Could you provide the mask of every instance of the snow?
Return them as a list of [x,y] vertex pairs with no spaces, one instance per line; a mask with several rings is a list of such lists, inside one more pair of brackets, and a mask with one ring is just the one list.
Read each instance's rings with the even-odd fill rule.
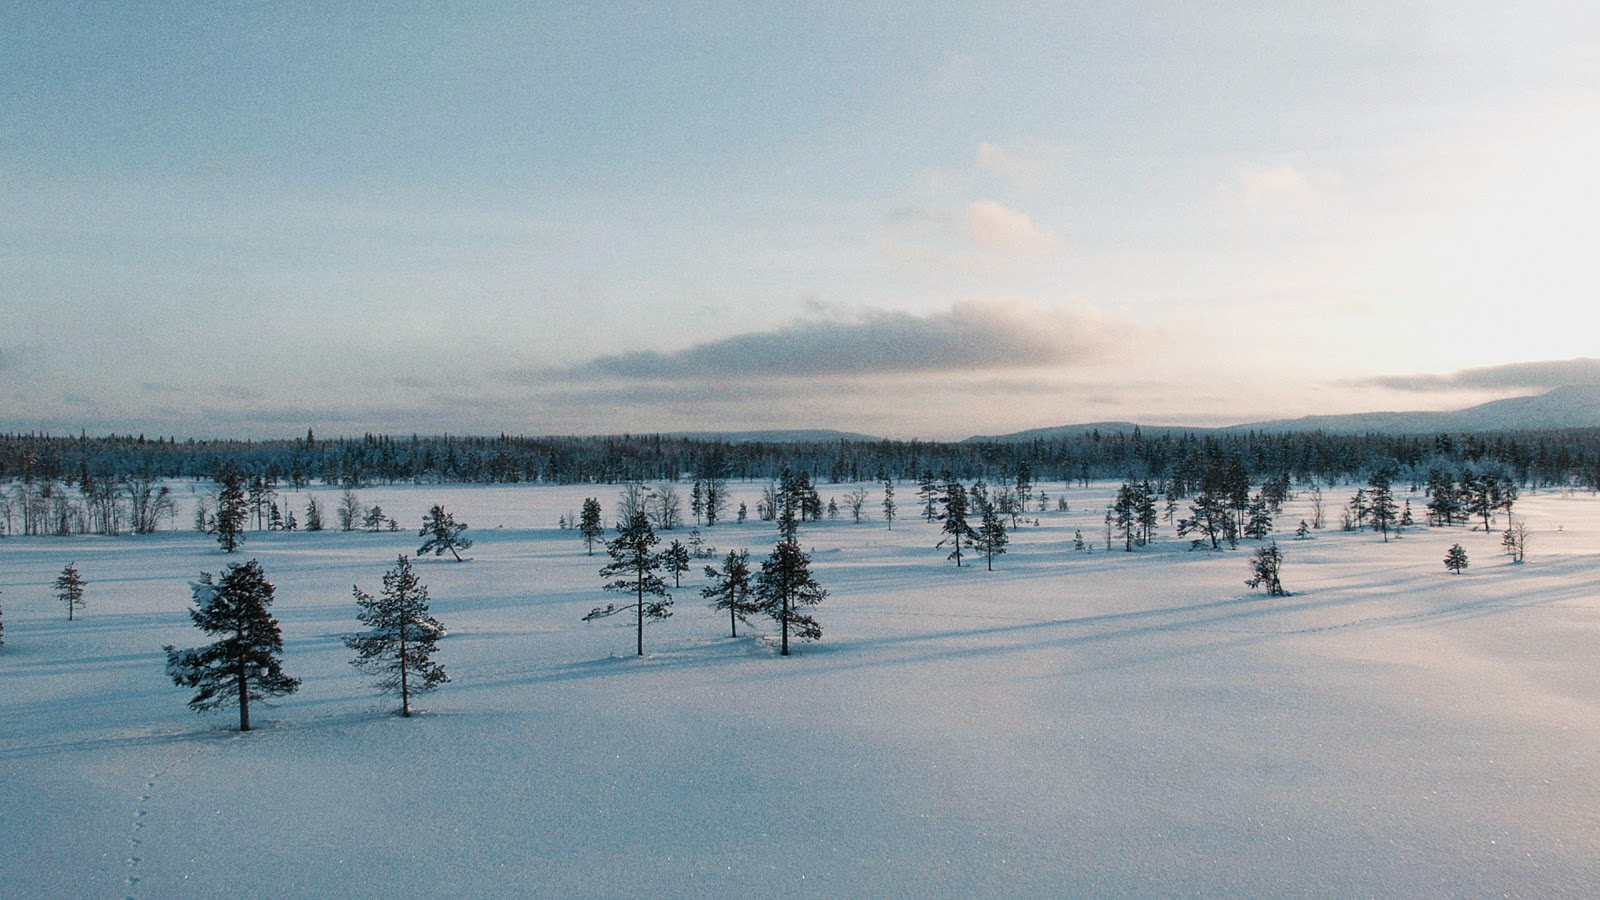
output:
[[[473,561],[416,560],[433,612],[449,630],[436,655],[451,676],[408,721],[352,667],[341,636],[359,630],[350,585],[374,589],[398,554],[417,550],[416,525],[397,533],[249,533],[240,553],[225,556],[211,539],[184,530],[127,538],[0,539],[0,597],[6,624],[0,664],[0,894],[31,897],[402,896],[868,896],[1299,895],[1600,896],[1600,497],[1528,492],[1517,505],[1532,527],[1525,564],[1499,554],[1499,533],[1417,528],[1386,544],[1370,532],[1292,537],[1309,504],[1294,499],[1278,521],[1287,599],[1246,589],[1254,541],[1228,553],[1191,552],[1164,522],[1158,544],[1132,553],[1104,551],[1101,517],[1117,486],[1041,486],[1073,506],[1018,531],[993,572],[946,563],[938,532],[904,499],[894,528],[839,519],[801,529],[827,599],[816,611],[825,635],[781,659],[770,623],[728,639],[726,618],[702,602],[699,561],[675,595],[674,617],[646,628],[646,659],[634,658],[631,620],[579,621],[608,596],[578,533],[554,527],[591,495],[615,512],[614,487],[372,487],[358,493],[409,523],[440,502],[471,529]],[[186,614],[196,574],[256,557],[275,586],[288,674],[305,680],[300,692],[251,713],[258,730],[240,735],[231,711],[197,717],[165,673],[161,646],[201,643]],[[776,536],[766,522],[703,528],[708,544],[765,558]],[[51,583],[74,560],[86,583],[86,606],[70,624]],[[1472,566],[1457,578],[1441,562],[1452,542],[1468,549]],[[1098,543],[1088,555],[1071,549],[1074,528]],[[755,506],[759,485],[735,485],[736,498]],[[1355,485],[1328,490],[1332,510]],[[824,499],[855,487],[820,485]],[[315,489],[331,510],[339,492]],[[298,513],[308,492],[287,495]]]

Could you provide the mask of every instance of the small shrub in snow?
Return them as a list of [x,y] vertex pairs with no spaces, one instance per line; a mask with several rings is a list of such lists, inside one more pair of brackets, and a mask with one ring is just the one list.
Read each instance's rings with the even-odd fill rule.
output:
[[1275,542],[1268,546],[1260,548],[1256,551],[1252,565],[1253,577],[1245,582],[1250,588],[1263,587],[1269,596],[1286,596],[1290,594],[1283,588],[1280,578],[1282,555]]

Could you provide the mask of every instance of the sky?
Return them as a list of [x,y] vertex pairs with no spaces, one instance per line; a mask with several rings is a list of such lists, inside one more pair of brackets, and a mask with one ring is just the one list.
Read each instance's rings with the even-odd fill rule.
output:
[[557,434],[811,428],[938,440],[1097,420],[1198,426],[1379,409],[1449,409],[1600,376],[1592,309],[1600,286],[1600,4],[1387,1],[1379,3],[241,3],[3,3],[0,21],[0,430],[256,437],[385,433]]

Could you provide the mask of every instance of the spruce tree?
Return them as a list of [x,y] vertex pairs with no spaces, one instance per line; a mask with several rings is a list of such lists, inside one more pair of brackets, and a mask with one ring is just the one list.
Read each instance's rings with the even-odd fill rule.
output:
[[462,561],[459,551],[469,549],[474,543],[462,534],[468,527],[465,523],[459,523],[440,505],[434,505],[425,517],[418,536],[427,538],[416,553],[421,557],[431,552],[436,556],[441,556],[447,549],[458,562]]
[[781,655],[788,656],[791,631],[797,640],[813,640],[821,638],[822,629],[815,617],[800,608],[818,605],[828,595],[809,572],[810,557],[801,550],[797,541],[790,537],[778,542],[769,558],[763,562],[760,574],[756,578],[755,594],[760,611],[777,621],[781,630]]
[[1464,569],[1468,568],[1469,562],[1466,550],[1457,542],[1449,550],[1444,560],[1445,567],[1458,576]]
[[897,508],[894,498],[895,492],[893,481],[887,477],[883,477],[884,497],[882,503],[882,508],[888,531],[892,529],[892,524],[896,516]]
[[447,633],[441,623],[429,614],[428,590],[415,576],[408,558],[401,554],[395,568],[384,573],[382,594],[375,598],[354,587],[353,592],[359,609],[358,618],[369,630],[363,633],[345,636],[344,644],[357,653],[351,664],[365,673],[379,676],[378,689],[385,694],[399,693],[402,702],[401,716],[411,716],[411,694],[424,693],[449,680],[442,666],[432,659],[438,638]]
[[664,581],[657,573],[663,564],[662,555],[652,550],[658,539],[651,527],[647,513],[640,507],[626,520],[617,524],[617,537],[605,545],[613,561],[600,570],[601,577],[614,579],[603,586],[606,591],[634,595],[634,602],[620,607],[615,604],[595,608],[582,619],[586,622],[613,615],[630,608],[636,613],[637,655],[643,656],[643,632],[646,619],[657,621],[670,617],[672,602]]
[[976,535],[967,520],[968,512],[968,500],[966,490],[960,483],[952,481],[945,486],[943,521],[942,533],[946,535],[935,547],[942,548],[946,543],[953,544],[953,549],[946,559],[953,559],[960,568],[962,564],[962,548],[964,544],[970,546]]
[[579,530],[585,542],[587,554],[592,556],[594,544],[597,540],[602,540],[604,535],[601,506],[597,498],[586,498],[583,503],[580,518]]
[[301,682],[282,673],[280,656],[283,646],[279,623],[269,614],[275,591],[256,560],[228,566],[219,580],[204,572],[191,586],[195,607],[189,611],[195,626],[207,634],[223,636],[219,641],[203,647],[178,650],[166,644],[167,673],[178,686],[198,689],[188,706],[198,712],[238,705],[241,731],[250,731],[250,702],[294,693]]
[[705,574],[710,583],[701,590],[702,597],[713,601],[711,605],[714,610],[726,610],[730,617],[730,636],[737,638],[737,622],[743,620],[748,624],[748,617],[761,611],[752,596],[752,575],[747,551],[729,551],[720,569],[712,566],[705,566]]
[[225,552],[233,553],[244,540],[244,529],[248,516],[248,508],[241,474],[230,464],[221,472],[219,479],[221,485],[217,499],[214,527],[218,542]]
[[1009,540],[1004,520],[995,504],[987,501],[981,504],[982,514],[980,526],[977,530],[973,547],[985,555],[987,570],[992,571],[994,557],[1005,553]]
[[681,576],[690,570],[690,554],[686,547],[675,539],[663,553],[663,561],[667,569],[674,576],[674,588],[681,588]]
[[305,512],[306,516],[305,531],[320,531],[324,529],[322,506],[315,496],[308,499]]
[[58,599],[67,606],[70,622],[74,617],[74,611],[85,607],[84,594],[84,583],[74,565],[69,563],[54,582]]
[[1367,496],[1367,517],[1375,529],[1383,535],[1383,540],[1387,543],[1390,531],[1398,519],[1398,509],[1392,495],[1392,475],[1387,469],[1380,469],[1372,474],[1369,480],[1369,490]]

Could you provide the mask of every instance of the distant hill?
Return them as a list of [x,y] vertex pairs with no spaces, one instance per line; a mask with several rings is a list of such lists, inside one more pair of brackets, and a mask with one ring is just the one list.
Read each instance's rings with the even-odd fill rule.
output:
[[1314,416],[1241,424],[1218,429],[1139,425],[1126,422],[1105,422],[1032,429],[1004,435],[968,438],[969,441],[1014,442],[1081,436],[1097,430],[1104,434],[1125,433],[1138,426],[1146,436],[1155,437],[1163,434],[1254,431],[1277,432],[1320,431],[1339,434],[1383,433],[1388,434],[1427,434],[1441,432],[1483,432],[1600,427],[1600,385],[1584,384],[1560,387],[1539,395],[1509,398],[1454,411],[1380,412]]
[[1128,422],[1096,422],[1039,428],[1001,435],[969,437],[963,443],[995,442],[1000,443],[1084,437],[1097,432],[1104,434],[1128,433],[1137,428],[1147,437],[1156,437],[1171,434],[1214,432],[1222,429],[1176,426],[1145,425]]
[[817,443],[842,441],[859,442],[875,442],[881,439],[864,434],[824,429],[792,429],[782,430],[715,432],[677,432],[663,433],[662,437],[667,437],[706,441],[720,441],[729,443]]

